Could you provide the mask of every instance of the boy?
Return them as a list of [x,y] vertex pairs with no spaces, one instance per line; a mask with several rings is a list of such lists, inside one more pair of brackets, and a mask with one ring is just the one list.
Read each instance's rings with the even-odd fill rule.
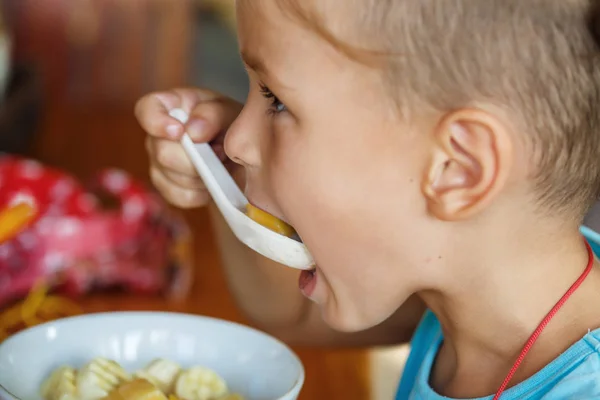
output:
[[136,114],[147,132],[153,182],[172,203],[185,208],[207,204],[209,199],[177,141],[185,129],[167,115],[170,108],[181,107],[193,116],[186,129],[196,141],[210,141],[239,181],[251,202],[294,226],[316,260],[316,269],[300,274],[299,287],[308,302],[292,288],[295,272],[275,265],[238,244],[215,211],[216,228],[230,285],[244,311],[262,328],[292,343],[372,345],[407,341],[421,319],[398,395],[398,399],[484,398],[493,394],[504,399],[600,398],[600,311],[600,273],[577,228],[600,190],[600,112],[600,49],[594,28],[598,13],[587,0],[436,0],[272,1],[238,0],[237,5],[240,48],[252,83],[247,102],[243,107],[210,91],[186,89],[150,95],[139,101]]

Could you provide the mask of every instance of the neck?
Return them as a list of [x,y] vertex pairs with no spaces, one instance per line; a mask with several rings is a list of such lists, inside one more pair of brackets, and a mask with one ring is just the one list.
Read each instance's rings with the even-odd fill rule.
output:
[[[510,244],[499,249],[498,246],[479,246],[461,254],[469,254],[468,260],[459,260],[455,265],[461,265],[462,272],[443,277],[446,285],[422,293],[422,298],[441,321],[445,340],[437,360],[432,379],[435,388],[447,396],[462,397],[475,397],[486,396],[496,391],[512,366],[525,343],[551,309],[581,275],[588,262],[587,250],[575,227],[568,232],[563,231],[555,238],[544,238],[528,234],[524,240],[518,240],[513,236]],[[600,275],[595,269],[545,329],[511,383],[513,385],[533,375],[592,329],[600,326],[600,313],[590,312],[588,305],[600,301]],[[496,235],[486,243],[498,243]]]

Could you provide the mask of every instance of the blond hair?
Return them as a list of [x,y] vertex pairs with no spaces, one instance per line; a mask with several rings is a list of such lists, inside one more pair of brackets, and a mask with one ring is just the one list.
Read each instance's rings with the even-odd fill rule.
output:
[[[345,0],[343,10],[340,1],[336,13],[316,9],[317,4],[333,3],[301,0],[276,0],[282,9],[291,14],[352,58],[368,62],[385,53],[384,71],[398,103],[407,106],[423,101],[444,112],[480,104],[489,104],[501,109],[514,118],[515,125],[523,132],[524,141],[531,149],[536,169],[534,180],[540,203],[555,209],[568,209],[581,217],[600,195],[600,51],[597,28],[600,24],[598,0]],[[354,12],[355,24],[346,24],[345,38],[328,27],[335,14]]]

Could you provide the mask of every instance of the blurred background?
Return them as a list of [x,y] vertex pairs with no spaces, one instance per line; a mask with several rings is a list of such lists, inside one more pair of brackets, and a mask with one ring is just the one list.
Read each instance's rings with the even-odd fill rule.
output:
[[[77,182],[85,182],[101,169],[115,168],[142,184],[149,183],[143,133],[133,117],[133,105],[139,97],[151,91],[191,85],[211,88],[243,101],[249,84],[237,53],[232,0],[0,0],[0,152],[39,163],[43,168],[54,168]],[[123,310],[164,310],[201,314],[243,322],[226,287],[205,209],[181,213],[182,219],[192,234],[187,250],[190,271],[180,275],[181,283],[170,287],[176,295],[165,295],[164,291],[153,292],[136,279],[119,292],[96,290],[85,278],[96,273],[90,262],[74,264],[74,271],[84,271],[89,275],[73,274],[70,288],[81,298],[78,302],[84,312]],[[301,399],[392,399],[407,348],[393,349],[296,349],[307,369],[307,380]],[[12,254],[7,246],[0,247],[0,292],[11,293],[20,281],[21,298],[34,288],[31,276],[54,273],[51,269],[31,270],[10,265],[3,268],[2,254]],[[0,198],[8,193],[0,184]],[[19,273],[29,279],[23,281],[16,278]],[[8,307],[12,302],[2,304],[0,295],[0,307]],[[14,244],[25,246],[25,241]],[[140,254],[138,264],[144,260]]]

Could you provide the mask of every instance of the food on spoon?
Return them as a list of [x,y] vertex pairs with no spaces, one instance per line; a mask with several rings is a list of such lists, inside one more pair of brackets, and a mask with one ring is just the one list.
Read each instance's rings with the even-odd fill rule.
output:
[[85,366],[77,373],[76,382],[78,398],[82,400],[98,400],[106,397],[114,390],[124,383],[131,380],[130,375],[116,362],[102,358],[97,358]]
[[145,379],[137,379],[123,384],[113,391],[109,396],[104,398],[104,400],[167,400],[166,395],[154,385]]
[[76,389],[75,376],[76,372],[72,367],[64,366],[55,370],[47,380],[43,384],[41,390],[41,394],[44,399],[51,400],[76,400]]
[[158,359],[153,361],[143,369],[136,372],[134,377],[146,379],[164,393],[172,393],[174,389],[177,378],[181,372],[181,367],[176,363],[172,361],[163,359]]
[[187,400],[215,400],[227,395],[228,389],[224,380],[215,372],[209,369],[202,367],[194,367],[181,373],[177,380],[175,387],[175,393],[177,397]]
[[280,234],[291,238],[295,236],[296,234],[295,230],[288,224],[274,216],[256,207],[251,204],[247,204],[246,209],[246,213],[251,219],[269,229],[275,232]]

